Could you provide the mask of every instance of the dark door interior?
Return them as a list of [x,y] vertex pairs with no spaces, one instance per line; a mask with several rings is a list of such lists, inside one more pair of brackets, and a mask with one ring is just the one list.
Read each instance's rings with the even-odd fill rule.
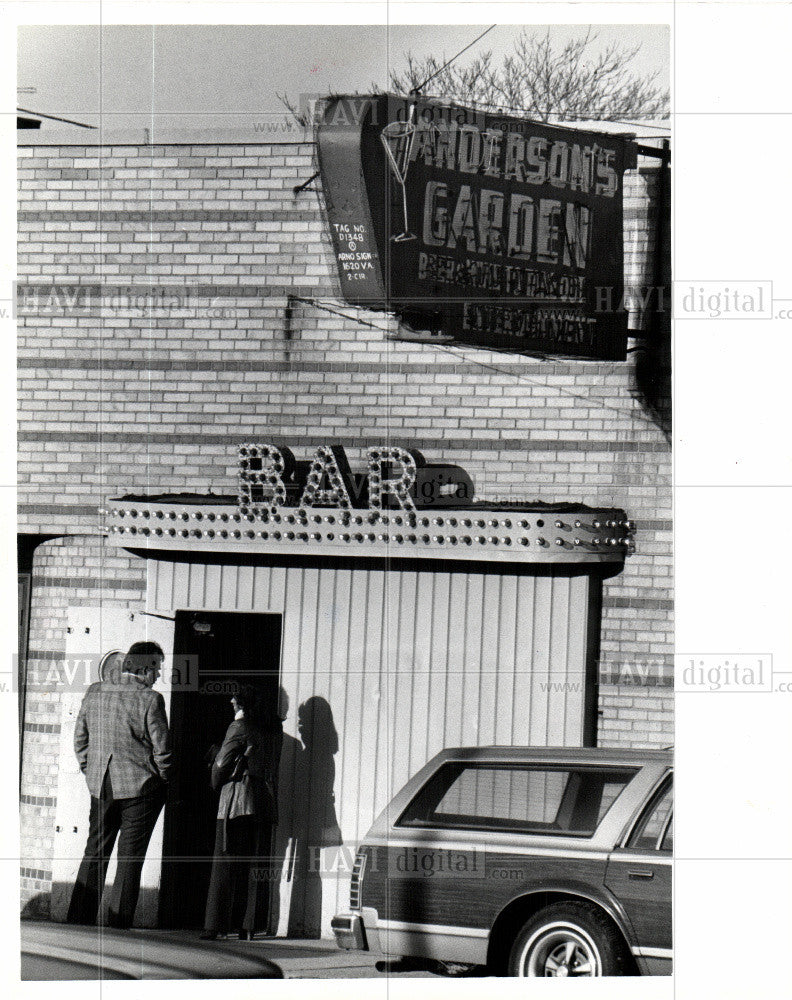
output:
[[272,614],[177,611],[173,654],[197,656],[199,690],[173,690],[171,704],[171,728],[176,771],[170,785],[165,817],[163,872],[160,895],[160,924],[165,927],[196,928],[202,926],[214,844],[218,797],[212,790],[206,756],[213,744],[220,744],[234,715],[230,702],[236,681],[258,687],[263,710],[277,711],[281,636],[281,616]]

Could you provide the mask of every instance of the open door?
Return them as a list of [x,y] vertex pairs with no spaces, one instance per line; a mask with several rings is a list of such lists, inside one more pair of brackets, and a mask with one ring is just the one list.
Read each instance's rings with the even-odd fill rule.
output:
[[277,614],[197,611],[177,611],[173,654],[187,655],[197,664],[198,689],[173,691],[171,721],[175,766],[175,773],[166,810],[163,875],[160,903],[160,926],[195,929],[202,926],[215,840],[218,796],[210,787],[210,768],[206,757],[213,745],[219,746],[233,717],[230,701],[238,682],[258,688],[263,709],[277,713],[280,674],[281,616]]

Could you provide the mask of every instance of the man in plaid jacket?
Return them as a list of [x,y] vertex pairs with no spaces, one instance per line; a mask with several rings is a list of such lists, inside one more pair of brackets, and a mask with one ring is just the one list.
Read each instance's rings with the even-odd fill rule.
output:
[[75,924],[96,922],[108,864],[118,834],[118,868],[106,919],[109,926],[124,928],[131,927],[139,893],[141,873],[148,844],[163,804],[172,760],[169,732],[163,696],[151,688],[160,675],[164,655],[159,645],[151,641],[132,644],[117,675],[89,686],[75,723],[74,748],[81,769],[85,775],[91,797],[88,839],[66,919]]

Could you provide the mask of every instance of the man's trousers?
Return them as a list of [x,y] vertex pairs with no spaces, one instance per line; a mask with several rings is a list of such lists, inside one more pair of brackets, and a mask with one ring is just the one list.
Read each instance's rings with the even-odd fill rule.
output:
[[100,796],[91,798],[88,839],[72,896],[67,918],[70,923],[91,924],[97,920],[108,865],[117,836],[118,840],[117,870],[107,917],[108,926],[126,928],[132,925],[138,898],[142,868],[151,835],[165,800],[165,785],[133,798],[114,798],[108,772],[105,777]]

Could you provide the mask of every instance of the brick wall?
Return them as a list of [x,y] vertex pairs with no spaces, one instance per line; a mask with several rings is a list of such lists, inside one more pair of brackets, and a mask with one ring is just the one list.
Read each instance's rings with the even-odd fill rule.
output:
[[[459,463],[472,474],[479,497],[576,502],[623,507],[637,523],[636,549],[622,573],[604,582],[601,660],[611,681],[601,686],[601,742],[652,745],[670,743],[671,571],[670,447],[639,396],[634,363],[550,362],[474,349],[392,342],[393,319],[342,304],[317,190],[292,191],[316,170],[313,144],[45,146],[40,138],[19,150],[19,518],[22,532],[89,535],[97,529],[97,510],[107,499],[131,491],[235,491],[235,448],[242,440],[272,440],[292,447],[300,458],[321,442],[345,444],[354,468],[368,445],[388,439],[420,448],[429,460]],[[57,650],[57,609],[89,596],[117,570],[130,575],[96,550],[97,564],[79,570],[85,592],[42,584],[43,574],[70,576],[68,540],[43,546],[33,590],[30,649]],[[656,172],[645,162],[626,178],[625,219],[626,283],[651,284]],[[23,848],[34,870],[50,808],[52,731],[27,730],[24,793],[43,800],[29,803],[31,815],[40,816]],[[29,697],[26,724],[56,725],[54,705]],[[619,683],[623,663],[644,671],[643,683]],[[133,592],[102,590],[104,600],[134,600]],[[631,325],[644,324],[639,310],[632,310]]]
[[600,685],[600,724],[599,745],[658,748],[667,747],[673,743],[673,724],[674,694],[672,685],[651,683],[630,685]]

